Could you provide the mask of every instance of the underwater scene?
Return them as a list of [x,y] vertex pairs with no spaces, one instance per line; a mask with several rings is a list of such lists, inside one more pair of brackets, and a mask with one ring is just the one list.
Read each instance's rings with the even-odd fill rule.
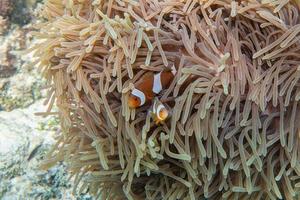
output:
[[0,0],[0,200],[97,200],[266,200],[300,200],[300,0]]

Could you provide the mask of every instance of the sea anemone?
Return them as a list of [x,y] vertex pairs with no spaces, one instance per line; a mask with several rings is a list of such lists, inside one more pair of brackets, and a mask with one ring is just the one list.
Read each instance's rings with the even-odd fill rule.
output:
[[[299,37],[300,29],[299,6],[296,1],[280,0],[242,0],[238,1],[200,0],[107,0],[46,0],[41,14],[47,20],[36,26],[38,31],[31,33],[40,39],[40,43],[32,48],[41,72],[48,81],[49,89],[47,101],[48,109],[43,115],[59,115],[61,124],[61,132],[54,147],[49,153],[43,166],[47,168],[60,161],[65,161],[75,181],[75,192],[88,192],[102,199],[289,199],[299,199],[300,175],[299,104],[300,96],[300,46]],[[177,70],[176,75],[169,87],[157,96],[170,110],[170,117],[161,124],[154,123],[149,114],[149,104],[131,110],[128,105],[128,95],[134,84],[144,74],[149,71],[157,72],[174,65]],[[57,105],[57,112],[52,110],[53,105]]]

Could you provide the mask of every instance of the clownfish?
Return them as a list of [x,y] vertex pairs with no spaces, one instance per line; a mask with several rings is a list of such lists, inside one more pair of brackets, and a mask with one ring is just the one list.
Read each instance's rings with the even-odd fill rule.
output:
[[150,110],[150,114],[151,114],[153,119],[156,125],[157,124],[164,122],[167,118],[169,114],[168,110],[167,109],[163,104],[162,102],[157,99],[159,98],[155,98],[154,102],[153,103],[152,109]]
[[174,78],[176,73],[176,69],[173,64],[173,67],[169,70],[164,70],[156,74],[152,72],[148,72],[142,76],[140,80],[135,83],[133,89],[129,95],[128,102],[129,107],[132,108],[136,108],[144,105],[149,102],[153,100],[154,96],[160,93],[162,90],[167,88],[170,84]]

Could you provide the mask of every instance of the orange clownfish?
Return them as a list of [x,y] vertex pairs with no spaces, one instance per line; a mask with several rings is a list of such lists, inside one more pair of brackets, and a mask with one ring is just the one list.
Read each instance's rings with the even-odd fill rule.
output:
[[167,88],[170,84],[174,77],[176,73],[176,70],[174,66],[169,70],[164,70],[156,74],[152,72],[148,72],[141,77],[141,79],[134,84],[134,88],[129,95],[128,104],[130,108],[136,108],[142,106],[147,103],[153,100],[153,99],[155,95],[160,93],[162,90]]
[[158,98],[155,98],[152,109],[150,110],[150,114],[151,114],[153,119],[156,125],[157,124],[164,122],[167,118],[169,114],[168,110],[167,109],[163,104],[163,103],[158,100]]

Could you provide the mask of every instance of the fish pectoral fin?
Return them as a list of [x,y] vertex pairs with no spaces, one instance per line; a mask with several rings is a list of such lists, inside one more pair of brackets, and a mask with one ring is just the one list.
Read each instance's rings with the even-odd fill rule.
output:
[[156,116],[155,113],[151,112],[150,113],[150,114],[153,120],[156,120]]
[[162,122],[158,119],[156,119],[155,122],[156,125],[158,125]]
[[155,113],[151,112],[150,113],[152,118],[155,124],[158,125],[161,121],[156,115]]

